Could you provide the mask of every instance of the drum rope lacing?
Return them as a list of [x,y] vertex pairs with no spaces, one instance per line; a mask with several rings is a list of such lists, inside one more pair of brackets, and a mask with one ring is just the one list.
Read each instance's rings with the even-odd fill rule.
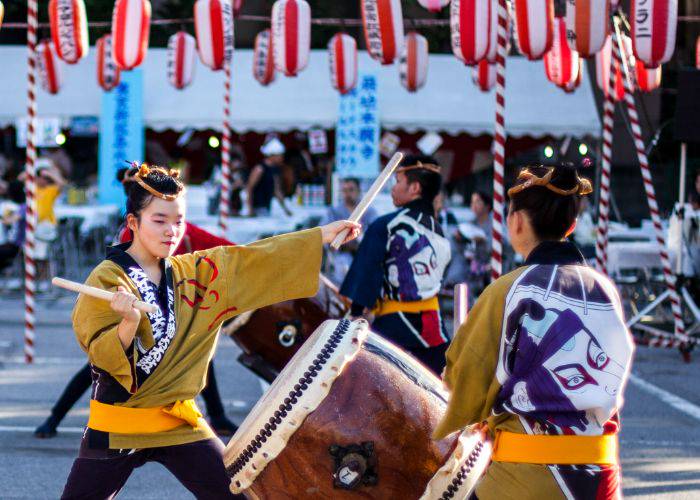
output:
[[468,475],[471,471],[472,467],[474,467],[483,447],[483,442],[479,441],[471,452],[465,464],[460,469],[460,470],[453,479],[452,482],[443,493],[440,498],[440,500],[447,500],[453,498],[455,494],[463,484]]
[[243,468],[255,455],[262,446],[287,416],[304,392],[309,386],[335,350],[344,336],[348,331],[351,324],[350,320],[342,319],[321,350],[284,400],[268,421],[246,448],[226,470],[230,477],[240,472]]

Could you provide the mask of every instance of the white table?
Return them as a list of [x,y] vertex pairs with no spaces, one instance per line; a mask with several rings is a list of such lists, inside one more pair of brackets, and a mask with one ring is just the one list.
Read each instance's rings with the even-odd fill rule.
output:
[[81,233],[85,234],[94,228],[108,226],[111,217],[119,214],[119,207],[113,204],[101,205],[94,204],[86,205],[70,205],[57,203],[54,208],[57,219],[72,217],[83,219],[80,227]]

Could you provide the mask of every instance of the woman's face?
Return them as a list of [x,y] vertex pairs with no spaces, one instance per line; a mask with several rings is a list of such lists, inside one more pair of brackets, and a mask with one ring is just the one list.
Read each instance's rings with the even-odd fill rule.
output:
[[185,211],[186,207],[184,196],[180,196],[175,201],[167,201],[154,197],[141,213],[138,220],[133,214],[129,214],[127,220],[129,228],[133,231],[134,237],[153,257],[164,258],[171,256],[179,244],[185,232]]
[[477,218],[479,218],[487,214],[488,210],[487,206],[484,202],[481,197],[478,193],[473,193],[471,197],[470,208]]

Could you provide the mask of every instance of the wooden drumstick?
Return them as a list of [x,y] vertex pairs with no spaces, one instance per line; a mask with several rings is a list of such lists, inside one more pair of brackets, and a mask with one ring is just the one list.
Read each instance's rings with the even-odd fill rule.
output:
[[[375,180],[371,187],[353,211],[349,219],[350,221],[359,222],[368,207],[372,202],[376,196],[381,190],[394,171],[403,159],[403,154],[397,151],[393,156],[380,174]],[[350,229],[343,229],[336,237],[331,244],[331,247],[336,250],[340,247],[343,242],[348,235]]]
[[456,334],[458,329],[467,319],[468,303],[468,286],[464,283],[454,285],[454,295],[453,318],[453,338]]
[[[52,278],[52,284],[65,289],[108,301],[112,300],[114,293],[98,288],[56,277]],[[157,310],[157,306],[138,300],[133,303],[134,308],[146,313],[155,313]]]

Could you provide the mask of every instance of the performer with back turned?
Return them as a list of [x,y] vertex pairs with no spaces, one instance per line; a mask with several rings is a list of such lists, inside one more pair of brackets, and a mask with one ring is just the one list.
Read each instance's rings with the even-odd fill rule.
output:
[[441,320],[437,295],[440,289],[444,273],[450,259],[450,246],[435,215],[433,201],[441,189],[440,168],[430,156],[406,156],[396,171],[396,182],[391,191],[392,199],[398,210],[375,220],[366,231],[355,258],[341,287],[341,293],[352,300],[351,314],[356,317],[362,315],[365,310],[372,310],[375,318],[372,324],[372,330],[404,348],[438,375],[444,366],[444,356],[449,340]]
[[448,409],[433,435],[436,440],[467,426],[485,424],[495,441],[492,462],[475,490],[478,499],[525,498],[619,498],[621,494],[617,435],[624,388],[629,375],[633,345],[623,317],[623,311],[615,286],[607,277],[586,266],[582,254],[566,239],[574,230],[581,197],[591,191],[590,181],[580,178],[573,167],[528,166],[520,171],[516,184],[508,192],[510,199],[507,221],[509,240],[515,251],[525,258],[525,265],[493,282],[481,295],[448,349],[444,383],[451,392]]
[[[243,246],[225,246],[172,257],[186,227],[184,187],[174,171],[143,165],[128,186],[127,222],[134,241],[110,248],[106,259],[95,268],[85,284],[117,293],[110,302],[80,294],[73,312],[73,323],[78,343],[86,351],[94,373],[89,422],[63,492],[63,498],[111,498],[122,488],[133,469],[153,460],[166,466],[197,499],[232,498],[222,458],[223,446],[196,407],[194,399],[205,385],[208,362],[213,356],[221,323],[237,314],[285,300],[314,295],[317,289],[323,243],[331,242],[342,230],[350,229],[348,240],[357,236],[360,225],[342,220],[319,228],[283,235]],[[158,307],[156,312],[144,316],[133,306],[137,298]]]

